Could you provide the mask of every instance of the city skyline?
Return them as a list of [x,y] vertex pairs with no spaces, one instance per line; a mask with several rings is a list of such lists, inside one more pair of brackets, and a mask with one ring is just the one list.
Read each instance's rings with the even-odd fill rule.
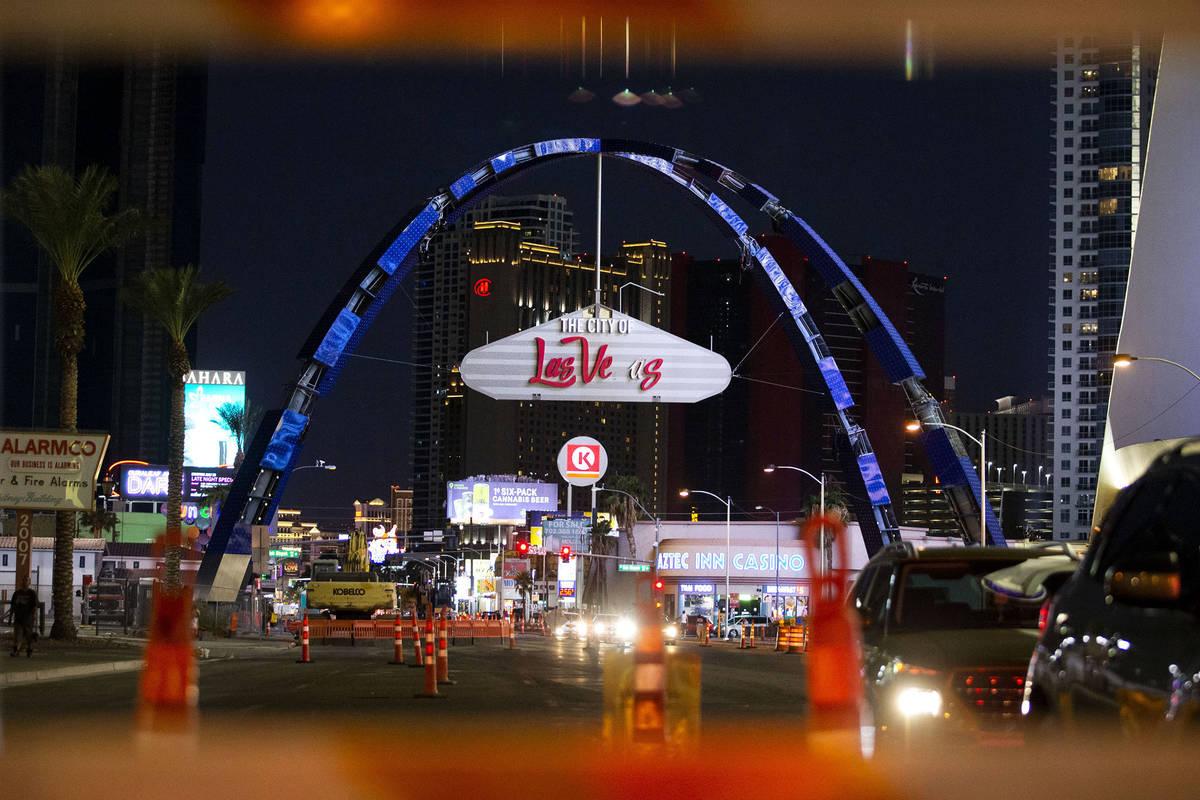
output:
[[[1030,98],[1051,83],[1047,72],[1034,68],[943,69],[936,80],[907,83],[894,71],[747,68],[732,75],[715,69],[696,77],[704,101],[673,116],[660,109],[568,104],[556,80],[483,81],[466,71],[447,69],[435,81],[423,80],[404,66],[339,65],[258,67],[218,64],[213,67],[202,260],[212,277],[259,283],[204,320],[198,362],[246,367],[251,398],[273,407],[299,366],[291,357],[346,274],[405,210],[479,160],[516,144],[562,135],[619,135],[673,144],[719,160],[757,180],[805,218],[847,261],[865,253],[911,261],[919,271],[948,276],[948,374],[958,374],[960,406],[988,406],[994,396],[1037,393],[1045,380],[1038,332],[1021,322],[1045,309],[1028,287],[1044,275],[1045,95]],[[380,431],[360,421],[407,414],[408,365],[353,358],[345,370],[344,383],[321,402],[303,455],[339,463],[336,490],[319,473],[298,476],[297,489],[334,514],[356,496],[381,494],[392,482],[405,482],[411,457],[389,431],[386,457],[371,456]],[[678,195],[619,165],[605,170],[605,252],[616,252],[620,235],[656,238],[704,258],[738,258],[737,249],[718,237]],[[584,251],[595,249],[594,164],[578,162],[541,170],[507,193],[555,192],[568,196]],[[409,322],[408,297],[401,290],[357,350],[359,355],[411,363],[411,354],[396,346]],[[762,108],[791,108],[787,95],[807,100],[803,112],[782,112],[758,131],[744,124]],[[264,302],[287,312],[273,315],[271,336],[252,335],[247,322]],[[446,133],[436,142],[411,136],[399,147],[388,133],[416,128]],[[979,155],[1005,149],[1016,155],[999,170]],[[1019,342],[1028,359],[1004,358],[1003,351]],[[357,468],[336,450],[372,460]],[[287,281],[273,267],[285,251]],[[961,202],[989,192],[988,204]],[[360,424],[339,431],[339,416]],[[381,104],[381,97],[404,98],[405,103]]]

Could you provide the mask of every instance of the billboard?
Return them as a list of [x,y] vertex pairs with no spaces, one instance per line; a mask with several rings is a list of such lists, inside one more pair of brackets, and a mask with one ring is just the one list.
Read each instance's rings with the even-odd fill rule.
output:
[[470,351],[463,357],[459,371],[467,386],[494,399],[638,402],[695,402],[724,391],[732,377],[728,360],[715,352],[604,306],[599,317],[595,317],[592,305]]
[[[120,495],[127,500],[167,500],[169,468],[159,465],[123,465],[120,474]],[[232,482],[236,471],[232,468],[193,468],[185,467],[182,475],[183,499],[193,501],[201,500],[207,490],[228,485]]]
[[108,434],[89,434],[23,430],[19,431],[0,431],[0,508],[60,510],[88,510],[93,509],[100,466],[109,442]]
[[556,510],[558,506],[558,485],[534,482],[491,481],[471,478],[460,481],[447,482],[447,514],[451,524],[524,524],[527,512],[541,510]]
[[193,370],[185,376],[185,438],[184,465],[202,467],[232,466],[237,452],[237,438],[223,426],[216,409],[227,403],[245,406],[245,371],[213,370]]

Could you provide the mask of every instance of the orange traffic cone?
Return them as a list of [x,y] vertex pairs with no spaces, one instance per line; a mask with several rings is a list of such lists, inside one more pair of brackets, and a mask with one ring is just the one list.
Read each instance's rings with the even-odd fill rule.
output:
[[449,678],[448,667],[447,622],[446,618],[447,612],[444,608],[438,624],[437,651],[437,684],[453,684],[456,683]]
[[171,588],[156,582],[153,595],[153,615],[149,640],[144,653],[144,662],[139,685],[138,728],[144,731],[169,732],[185,731],[193,727],[198,694],[196,679],[195,655],[191,638],[191,587]]
[[394,622],[394,658],[389,663],[395,665],[404,665],[403,651],[404,643],[401,617],[398,612]]
[[437,687],[434,639],[433,608],[431,604],[427,609],[425,633],[424,666],[424,690],[413,696],[417,698],[432,699],[445,697],[438,693]]

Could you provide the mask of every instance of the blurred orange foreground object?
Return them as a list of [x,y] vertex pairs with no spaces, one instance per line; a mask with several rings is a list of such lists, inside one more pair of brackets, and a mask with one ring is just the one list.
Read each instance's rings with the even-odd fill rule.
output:
[[152,622],[149,641],[144,651],[144,663],[139,686],[138,728],[144,731],[179,730],[191,725],[197,701],[196,668],[192,639],[192,591],[190,586],[168,588],[160,581],[154,586]]
[[[860,626],[855,612],[844,603],[846,591],[845,573],[831,570],[828,575],[820,575],[819,566],[813,576],[811,604],[808,621],[807,662],[807,695],[810,705],[809,726],[812,731],[830,731],[859,732],[862,706],[862,664]],[[839,549],[840,563],[844,565],[848,557],[845,526],[839,518],[818,515],[810,518],[804,526],[803,537],[810,565],[823,565],[823,557],[818,551],[817,540],[823,526]]]

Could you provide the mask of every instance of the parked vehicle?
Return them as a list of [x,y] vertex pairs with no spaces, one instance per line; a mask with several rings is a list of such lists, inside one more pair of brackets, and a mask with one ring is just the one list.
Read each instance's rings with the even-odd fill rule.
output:
[[1046,722],[1074,723],[1106,720],[1132,736],[1156,730],[1195,725],[1200,716],[1200,506],[1200,440],[1193,440],[1157,460],[1139,479],[1120,492],[1105,517],[1081,565],[1044,609],[1042,633],[1029,665],[1021,713]]
[[862,622],[865,695],[883,746],[889,738],[905,735],[957,732],[1016,732],[1026,667],[1035,642],[1039,609],[1048,592],[1045,583],[1070,574],[1078,560],[1063,547],[987,547],[919,548],[905,542],[885,547],[864,567],[847,600],[858,610]]
[[771,622],[767,616],[761,615],[738,614],[733,616],[728,623],[725,636],[726,640],[740,640],[743,629],[752,624],[756,627],[756,636],[764,635]]

